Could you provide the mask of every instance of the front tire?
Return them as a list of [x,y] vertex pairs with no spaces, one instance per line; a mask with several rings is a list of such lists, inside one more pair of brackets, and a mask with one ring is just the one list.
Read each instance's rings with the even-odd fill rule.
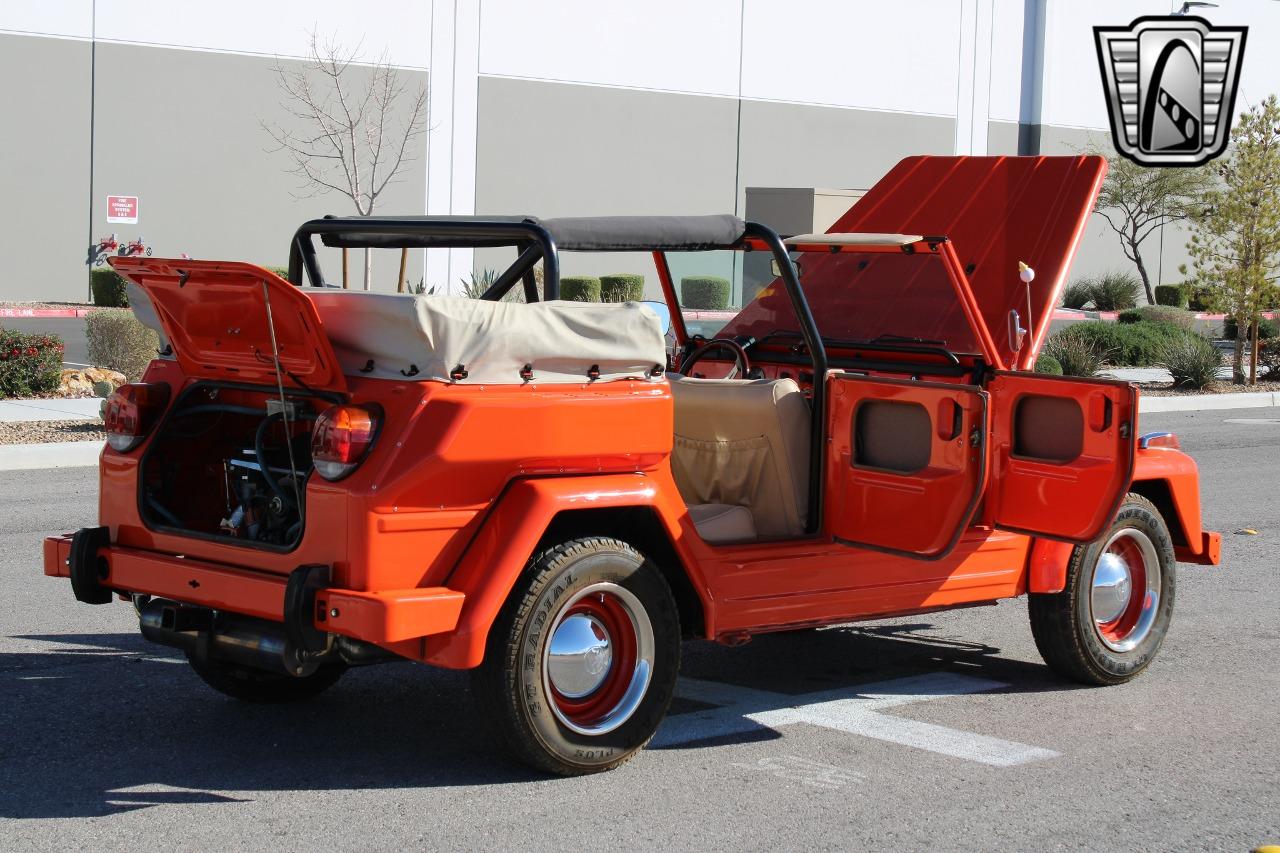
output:
[[633,757],[653,737],[670,704],[679,670],[681,634],[676,604],[662,573],[629,545],[611,538],[586,538],[562,543],[533,558],[491,630],[485,660],[474,676],[477,697],[491,712],[516,757],[542,770],[562,775],[580,775],[613,769]]
[[285,703],[303,701],[313,698],[335,684],[348,668],[343,664],[325,664],[309,675],[299,677],[265,671],[214,660],[202,660],[188,653],[188,660],[194,672],[209,686],[226,695],[242,701],[258,703]]
[[1066,585],[1060,593],[1029,595],[1029,614],[1035,642],[1046,664],[1061,676],[1088,685],[1112,685],[1127,682],[1146,669],[1159,651],[1171,621],[1176,583],[1173,545],[1167,528],[1155,505],[1139,495],[1129,493],[1109,530],[1096,541],[1074,548],[1067,569]]

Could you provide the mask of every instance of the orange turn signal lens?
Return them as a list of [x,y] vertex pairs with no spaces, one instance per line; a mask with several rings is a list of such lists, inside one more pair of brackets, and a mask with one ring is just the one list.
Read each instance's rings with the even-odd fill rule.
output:
[[1151,448],[1161,448],[1179,450],[1181,449],[1180,443],[1176,435],[1172,433],[1167,433],[1160,432],[1156,433],[1150,433],[1143,435],[1139,438],[1139,448],[1144,450]]

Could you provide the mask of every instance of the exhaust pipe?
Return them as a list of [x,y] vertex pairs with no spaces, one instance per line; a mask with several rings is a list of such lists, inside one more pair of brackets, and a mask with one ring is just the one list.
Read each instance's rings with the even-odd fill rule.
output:
[[306,652],[298,648],[287,636],[283,624],[233,613],[212,610],[163,599],[136,602],[141,632],[146,639],[156,643],[180,649],[192,655],[300,678],[312,674],[322,663],[339,661],[352,665],[385,661],[397,656],[376,646],[339,636],[328,651],[320,653]]
[[180,649],[190,654],[262,670],[299,677],[313,674],[321,662],[321,657],[302,656],[286,637],[281,624],[232,613],[219,612],[161,599],[156,599],[138,605],[141,634],[150,641]]

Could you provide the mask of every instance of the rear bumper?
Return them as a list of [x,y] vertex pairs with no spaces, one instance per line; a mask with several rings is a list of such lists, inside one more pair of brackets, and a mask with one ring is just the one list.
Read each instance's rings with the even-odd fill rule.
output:
[[[242,568],[117,546],[107,546],[96,549],[94,575],[101,586],[122,594],[139,593],[192,605],[278,622],[286,620],[285,593],[289,577]],[[376,592],[331,588],[317,589],[309,621],[317,630],[382,645],[448,632],[456,627],[465,594],[441,586]],[[44,543],[44,574],[55,577],[72,577],[72,533],[47,538]]]

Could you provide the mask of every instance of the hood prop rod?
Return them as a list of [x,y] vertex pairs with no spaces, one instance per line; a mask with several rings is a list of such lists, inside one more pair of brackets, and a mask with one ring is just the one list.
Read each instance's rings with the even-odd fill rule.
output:
[[[274,369],[281,407],[281,415],[285,430],[285,443],[288,456],[291,476],[300,520],[305,521],[305,496],[303,492],[305,488],[300,482],[293,450],[293,439],[289,414],[289,407],[283,387],[283,371],[279,355],[277,339],[267,281],[263,278],[261,282],[271,343]],[[267,464],[265,459],[258,460],[265,470]]]

